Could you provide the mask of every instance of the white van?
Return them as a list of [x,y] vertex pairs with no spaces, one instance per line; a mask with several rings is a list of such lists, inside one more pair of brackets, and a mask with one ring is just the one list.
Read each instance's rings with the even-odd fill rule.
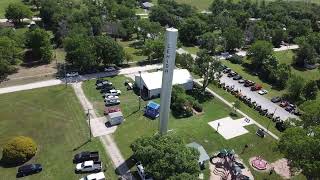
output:
[[98,172],[100,173],[91,174],[87,176],[80,179],[81,180],[106,180],[105,176],[103,172]]

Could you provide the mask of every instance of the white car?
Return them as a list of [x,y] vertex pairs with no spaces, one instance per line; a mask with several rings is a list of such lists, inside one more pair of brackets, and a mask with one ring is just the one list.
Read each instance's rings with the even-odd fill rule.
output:
[[104,68],[104,71],[107,72],[111,72],[116,71],[115,67],[111,66],[109,67]]
[[108,92],[119,95],[121,94],[121,91],[119,90],[113,89]]
[[101,172],[97,173],[91,174],[80,179],[81,180],[105,180],[105,176],[103,172]]
[[118,100],[119,98],[119,96],[110,95],[105,97],[105,101],[112,100]]
[[264,90],[260,90],[259,89],[258,94],[263,95],[268,93],[268,91],[263,89]]
[[152,180],[154,179],[145,172],[144,168],[140,162],[139,162],[137,163],[136,164],[137,170],[139,175],[142,180]]

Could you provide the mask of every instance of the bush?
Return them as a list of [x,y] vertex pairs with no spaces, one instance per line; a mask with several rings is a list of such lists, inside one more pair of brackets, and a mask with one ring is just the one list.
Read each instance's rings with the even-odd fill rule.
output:
[[227,59],[228,60],[232,63],[235,64],[242,64],[243,60],[241,56],[237,55],[233,55],[232,57]]
[[203,108],[201,104],[197,102],[194,102],[193,105],[193,109],[198,112],[202,112],[203,110]]
[[27,161],[33,157],[36,153],[37,149],[37,146],[35,142],[31,138],[22,136],[18,136],[11,139],[5,144],[3,148],[3,152],[2,161],[7,164],[21,164]]

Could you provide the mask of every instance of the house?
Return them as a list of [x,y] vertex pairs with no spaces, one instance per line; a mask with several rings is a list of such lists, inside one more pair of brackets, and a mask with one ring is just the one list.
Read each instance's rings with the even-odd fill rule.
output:
[[[158,72],[146,73],[142,73],[140,79],[140,75],[135,75],[135,84],[140,90],[142,98],[146,99],[150,99],[155,98],[160,96],[162,84],[162,71],[156,71]],[[184,69],[175,69],[173,73],[173,76],[172,85],[181,85],[186,90],[191,90],[193,87],[193,79],[191,75],[188,70]]]
[[199,153],[200,154],[199,157],[198,162],[202,170],[203,169],[204,169],[205,162],[209,160],[210,158],[206,151],[203,147],[203,146],[195,142],[193,142],[188,144],[185,146],[190,147],[196,149]]
[[144,9],[149,9],[154,6],[153,3],[147,2],[143,2],[145,3],[141,3],[141,7]]

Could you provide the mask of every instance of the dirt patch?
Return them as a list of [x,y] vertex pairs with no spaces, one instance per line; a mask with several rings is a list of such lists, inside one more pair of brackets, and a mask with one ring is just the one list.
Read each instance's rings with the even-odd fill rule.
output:
[[283,158],[281,159],[280,159],[272,163],[271,162],[271,166],[275,169],[273,170],[279,175],[285,179],[290,179],[291,175],[290,168],[288,164],[288,160],[284,158]]

